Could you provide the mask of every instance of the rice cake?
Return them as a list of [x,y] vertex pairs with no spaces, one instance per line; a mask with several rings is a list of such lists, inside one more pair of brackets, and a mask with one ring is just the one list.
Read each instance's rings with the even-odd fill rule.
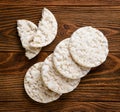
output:
[[87,67],[96,67],[103,63],[105,61],[109,51],[108,48],[108,42],[106,38],[103,33],[95,28],[92,28],[91,26],[88,26],[80,28],[73,33],[70,39],[69,44],[69,48],[71,55],[76,63],[77,63],[82,66]]
[[37,30],[37,26],[32,22],[28,20],[20,19],[22,20],[17,20],[17,26],[18,34],[20,37],[20,38],[23,48],[25,48],[26,52],[25,54],[28,59],[32,59],[33,58],[37,55],[39,55],[37,54],[41,51],[41,47],[35,48],[31,46],[30,47],[30,43],[33,39],[34,37],[35,39],[35,35]]
[[30,98],[37,102],[42,103],[47,103],[57,100],[60,96],[60,94],[58,94],[48,89],[45,85],[42,79],[41,72],[41,68],[43,63],[41,62],[39,62],[33,65],[33,66],[29,68],[25,76],[24,81],[24,87],[26,92]]
[[90,70],[90,68],[83,67],[78,65],[78,64],[74,62],[69,52],[68,47],[70,38],[66,38],[68,39],[65,39],[58,44],[55,49],[53,55],[53,61],[56,68],[59,72],[60,73],[65,77],[67,78],[74,79],[78,79],[84,77]]
[[49,44],[55,39],[57,32],[58,27],[57,22],[55,17],[52,13],[51,11],[50,11],[46,8],[44,8],[42,12],[42,18],[40,22],[39,20],[38,28],[36,34],[36,36],[31,43],[31,46],[36,47],[43,47],[48,45]]
[[53,62],[52,57],[53,59],[53,54],[52,54],[48,56],[43,63],[43,65],[41,71],[43,80],[47,87],[51,90],[59,94],[66,93],[73,91],[78,85],[80,81],[80,79],[71,79],[63,77],[55,68]]

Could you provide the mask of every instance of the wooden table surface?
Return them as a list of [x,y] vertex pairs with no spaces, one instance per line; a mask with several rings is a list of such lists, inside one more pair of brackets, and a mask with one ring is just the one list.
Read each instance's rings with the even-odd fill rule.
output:
[[[120,112],[120,0],[59,0],[0,0],[0,112]],[[65,38],[70,37],[73,31],[82,26],[87,26],[89,25],[95,27],[101,30],[106,36],[109,42],[109,48],[110,50],[109,55],[105,63],[90,72],[86,77],[82,78],[81,82],[77,88],[73,92],[66,94],[62,95],[60,99],[54,102],[47,104],[40,104],[33,101],[27,96],[24,90],[23,85],[23,81],[25,73],[30,66],[37,62],[42,61],[53,51],[55,47],[59,42]],[[21,19],[27,19],[32,21],[37,24],[41,16],[41,12],[44,6],[51,10],[54,14],[59,24],[58,33],[56,38],[53,43],[48,46],[43,48],[40,54],[32,60],[28,60],[24,55],[24,50],[21,45],[19,38],[17,35],[16,24],[16,20]]]

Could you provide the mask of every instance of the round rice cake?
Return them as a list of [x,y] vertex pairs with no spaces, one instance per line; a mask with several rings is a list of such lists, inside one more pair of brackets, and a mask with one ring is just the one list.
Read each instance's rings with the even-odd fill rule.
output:
[[52,54],[48,56],[45,60],[42,67],[41,71],[43,80],[47,87],[51,90],[59,94],[71,92],[73,90],[77,87],[80,81],[80,79],[71,79],[63,77],[55,68],[53,62],[52,57],[53,59],[53,54]]
[[92,28],[91,26],[88,26],[80,28],[73,33],[70,39],[69,44],[69,49],[72,56],[75,62],[82,66],[87,67],[94,67],[98,66],[104,62],[105,61],[109,51],[108,48],[108,42],[106,38],[103,33],[95,28]]
[[37,102],[42,103],[48,103],[58,99],[60,96],[60,94],[58,94],[48,89],[45,85],[42,79],[41,72],[41,68],[43,63],[41,62],[34,64],[33,66],[29,68],[25,76],[24,81],[24,87],[26,92],[30,98]]
[[46,8],[44,8],[42,12],[42,18],[40,22],[39,20],[38,29],[36,33],[36,36],[31,43],[31,46],[36,47],[43,47],[48,45],[49,44],[55,39],[57,32],[58,27],[56,19],[52,12],[50,11]]
[[90,68],[83,67],[78,65],[78,64],[74,62],[69,52],[68,47],[70,38],[66,38],[68,39],[65,39],[58,44],[55,49],[53,55],[53,61],[56,68],[59,72],[60,73],[65,77],[67,78],[74,79],[78,79],[84,77],[90,70]]

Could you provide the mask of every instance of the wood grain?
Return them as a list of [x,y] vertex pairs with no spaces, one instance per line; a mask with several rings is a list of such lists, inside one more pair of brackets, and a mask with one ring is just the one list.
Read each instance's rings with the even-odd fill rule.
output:
[[60,101],[47,104],[48,105],[43,104],[39,104],[35,102],[31,101],[26,101],[28,102],[5,102],[1,103],[0,101],[0,107],[1,105],[0,111],[3,112],[120,112],[120,102],[64,102]]
[[[63,0],[65,1],[59,0],[0,0],[0,112],[120,112],[120,0]],[[110,50],[109,55],[105,63],[100,66],[93,69],[90,72],[86,77],[82,78],[81,82],[77,88],[73,92],[66,94],[62,95],[60,99],[54,102],[47,104],[40,104],[35,102],[28,97],[24,90],[23,84],[23,80],[27,69],[35,63],[40,61],[44,61],[47,56],[52,53],[56,45],[62,40],[69,37],[76,29],[82,26],[89,26],[89,25],[97,28],[101,30],[106,36],[109,42],[109,48]],[[41,17],[41,13],[44,6],[51,10],[54,14],[58,22],[59,27],[57,36],[53,43],[43,48],[40,54],[32,60],[28,60],[24,55],[24,50],[21,45],[19,38],[17,34],[16,25],[16,21],[19,19],[27,19],[37,24]]]
[[119,5],[120,4],[120,0],[63,0],[65,1],[59,0],[31,0],[27,1],[21,0],[0,0],[0,6],[1,4],[8,5],[19,5],[17,4],[22,5],[48,5],[46,6],[51,5],[77,5],[81,6],[88,5]]
[[[89,101],[114,101],[120,101],[120,58],[116,56],[110,54],[106,62],[100,66],[94,69],[85,77],[84,77],[79,85],[76,90],[68,94],[66,94],[62,96],[60,101],[75,101],[73,102],[82,101],[86,102]],[[23,53],[15,53],[11,52],[7,53],[1,52],[0,55],[1,58],[0,63],[1,68],[0,69],[0,91],[1,89],[0,96],[0,101],[22,101],[26,102],[28,99],[23,87],[23,80],[26,72],[29,67],[35,63],[41,61],[42,61],[52,52],[41,52],[37,57],[30,61],[28,61],[25,57]]]
[[[50,6],[49,9],[52,10],[56,17],[58,21],[59,25],[58,33],[56,38],[52,44],[42,49],[44,51],[53,51],[53,50],[58,43],[65,38],[66,38],[70,37],[73,32],[78,28],[82,26],[88,26],[90,25],[99,29],[107,36],[109,43],[110,52],[116,52],[120,51],[120,38],[119,40],[120,32],[120,6],[114,6],[94,7],[90,7],[68,6],[70,7],[62,6]],[[32,6],[9,6],[1,5],[0,10],[1,15],[0,16],[0,51],[15,51],[24,52],[24,51],[22,47],[18,35],[17,37],[16,25],[16,21],[19,19],[27,19],[32,21],[36,23],[37,24],[40,18],[42,9],[44,7]],[[4,18],[4,22],[3,20]]]

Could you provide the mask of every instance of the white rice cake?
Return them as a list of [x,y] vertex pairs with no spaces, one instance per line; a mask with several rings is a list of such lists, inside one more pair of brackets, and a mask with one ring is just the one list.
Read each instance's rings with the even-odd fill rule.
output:
[[42,62],[40,62],[33,65],[33,66],[29,68],[25,76],[24,81],[24,87],[26,92],[30,98],[37,102],[42,103],[48,103],[58,99],[60,96],[60,94],[58,94],[50,90],[45,86],[43,81],[42,79],[41,72]]
[[42,18],[40,22],[39,20],[38,28],[36,36],[31,43],[31,46],[36,47],[43,47],[48,45],[49,44],[55,39],[57,32],[58,27],[57,22],[53,14],[52,15],[52,11],[51,13],[47,8],[44,8],[42,12]]
[[40,52],[41,48],[40,47],[36,48],[30,46],[30,42],[32,41],[35,36],[37,30],[37,26],[33,23],[31,21],[25,20],[17,20],[17,26],[18,34],[20,37],[20,38],[23,48],[25,48],[26,52],[25,54],[28,59],[32,59],[33,58]]
[[70,38],[66,38],[68,39],[65,39],[58,44],[55,49],[53,55],[53,61],[56,68],[59,72],[60,73],[65,77],[67,78],[74,79],[78,79],[84,77],[90,70],[90,68],[88,68],[80,66],[74,62],[69,52],[68,47]]
[[82,66],[87,67],[96,67],[103,63],[105,61],[109,51],[108,48],[108,42],[106,38],[102,32],[96,29],[91,27],[92,26],[88,26],[80,28],[73,33],[70,39],[69,45],[69,49],[72,56],[75,62]]
[[73,89],[75,89],[78,85],[80,81],[80,79],[71,79],[63,77],[62,75],[58,73],[58,71],[54,68],[53,59],[52,61],[53,55],[54,54],[52,54],[48,56],[45,60],[42,67],[41,71],[43,80],[47,87],[51,90],[59,94],[66,93],[73,91]]

